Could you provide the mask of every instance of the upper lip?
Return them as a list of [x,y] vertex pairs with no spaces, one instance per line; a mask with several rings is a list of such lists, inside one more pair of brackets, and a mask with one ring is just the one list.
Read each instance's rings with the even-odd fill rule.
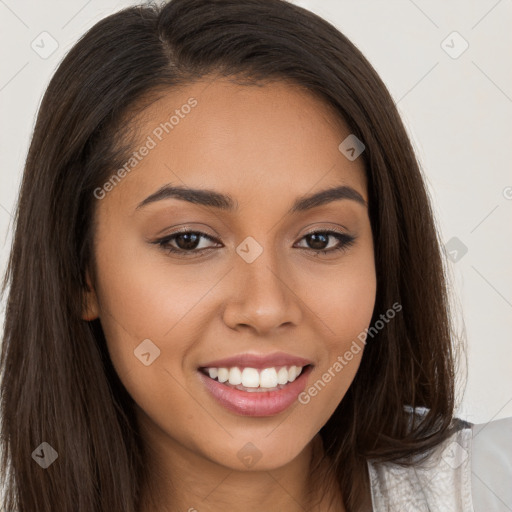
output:
[[269,354],[263,355],[251,353],[246,353],[233,356],[208,362],[200,366],[200,368],[218,368],[223,367],[227,368],[236,367],[247,367],[260,369],[283,366],[295,366],[304,367],[313,363],[309,360],[282,352],[277,352]]

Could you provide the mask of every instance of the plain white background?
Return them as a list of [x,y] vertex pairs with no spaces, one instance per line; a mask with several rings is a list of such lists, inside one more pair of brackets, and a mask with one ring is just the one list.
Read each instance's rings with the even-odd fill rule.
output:
[[[468,340],[468,378],[459,416],[477,424],[512,415],[512,174],[510,170],[512,139],[512,2],[508,0],[451,1],[401,0],[382,2],[375,0],[311,0],[294,2],[315,12],[332,23],[359,47],[383,79],[395,100],[417,151],[431,195],[441,238],[446,245],[447,266],[452,282],[451,290],[456,308],[453,313],[459,333]],[[0,95],[2,135],[0,142],[0,271],[4,271],[11,243],[12,219],[24,162],[38,107],[47,84],[61,59],[83,33],[102,18],[135,2],[106,0],[56,0],[41,2],[22,0],[0,0]],[[59,45],[50,56],[43,53],[52,51],[52,44]],[[3,323],[4,300],[0,317]]]

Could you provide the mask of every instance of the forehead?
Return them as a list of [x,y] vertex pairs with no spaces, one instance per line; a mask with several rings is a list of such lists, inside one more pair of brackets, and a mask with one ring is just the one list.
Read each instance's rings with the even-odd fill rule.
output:
[[258,85],[241,85],[224,78],[198,81],[189,85],[171,89],[148,106],[133,122],[137,130],[137,143],[133,151],[140,153],[112,195],[124,204],[132,207],[163,185],[170,184],[196,188],[214,189],[235,196],[238,203],[260,201],[262,197],[280,202],[313,190],[342,184],[356,188],[367,201],[365,172],[362,159],[348,160],[337,147],[350,134],[350,130],[330,106],[303,88],[284,82],[274,82]]

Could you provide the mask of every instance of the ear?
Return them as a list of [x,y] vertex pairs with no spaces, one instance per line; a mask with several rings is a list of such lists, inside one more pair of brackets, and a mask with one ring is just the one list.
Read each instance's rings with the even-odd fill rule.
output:
[[85,294],[84,301],[85,302],[82,309],[82,319],[88,321],[94,320],[99,317],[99,309],[97,297],[94,287],[92,286],[89,271],[87,271],[86,276],[87,290]]

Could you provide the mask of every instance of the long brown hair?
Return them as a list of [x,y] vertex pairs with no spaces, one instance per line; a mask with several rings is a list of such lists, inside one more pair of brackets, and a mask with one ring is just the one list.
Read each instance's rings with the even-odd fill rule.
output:
[[[411,455],[424,454],[452,433],[454,404],[454,351],[441,247],[422,173],[392,98],[369,62],[343,34],[317,15],[281,0],[173,0],[161,6],[150,5],[127,8],[99,21],[73,47],[57,69],[43,97],[27,158],[16,212],[13,245],[2,292],[9,288],[1,360],[2,469],[5,509],[21,512],[138,511],[145,466],[141,440],[134,420],[133,403],[112,366],[99,319],[88,323],[80,318],[86,290],[85,270],[93,266],[95,192],[127,158],[133,134],[126,117],[146,106],[153,92],[162,93],[212,73],[220,76],[243,77],[245,81],[286,80],[304,87],[331,107],[366,146],[363,156],[367,176],[370,220],[373,233],[377,279],[377,294],[372,326],[394,302],[404,310],[368,341],[357,376],[334,414],[319,432],[348,511],[356,511],[368,489],[366,461],[370,459],[411,463]],[[58,453],[58,462],[43,470],[33,461],[33,452],[45,441]],[[428,408],[427,413],[411,425],[403,405]]]

